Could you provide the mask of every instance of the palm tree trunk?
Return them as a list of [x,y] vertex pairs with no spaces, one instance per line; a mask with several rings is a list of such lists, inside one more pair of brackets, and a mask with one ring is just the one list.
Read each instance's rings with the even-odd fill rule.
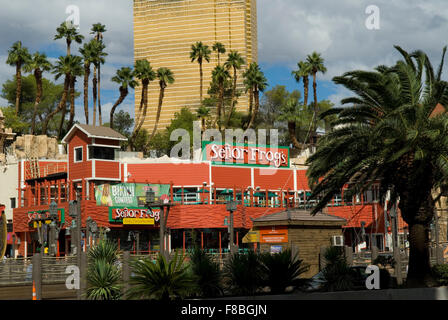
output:
[[70,82],[70,114],[67,130],[70,130],[73,124],[75,115],[75,89],[76,77],[72,76],[71,78],[72,78]]
[[86,122],[87,126],[89,123],[89,119],[88,100],[88,84],[90,73],[90,65],[85,65],[84,80],[84,109]]
[[200,103],[202,106],[203,94],[203,77],[202,62],[199,63],[200,73]]
[[21,80],[21,64],[19,63],[17,63],[16,68],[16,102],[15,100],[16,115],[19,115],[20,109],[20,102],[22,85]]
[[301,145],[298,141],[296,137],[296,123],[293,121],[289,122],[288,123],[288,129],[290,138],[295,148],[297,148],[299,151],[302,147]]
[[257,116],[259,105],[259,91],[255,88],[254,87],[253,94],[253,95],[255,103],[254,109],[251,116],[251,120],[250,121],[247,129],[250,129],[253,125],[255,121],[256,116]]
[[214,127],[216,127],[217,122],[218,124],[218,128],[221,132],[221,116],[223,103],[224,97],[224,84],[220,84],[219,87],[219,97],[217,105],[217,115],[214,122]]
[[42,95],[42,71],[39,69],[35,69],[34,73],[36,84],[37,91],[36,92],[36,97],[34,105],[33,115],[32,122],[31,134],[34,135],[36,132],[35,126],[36,122],[37,112],[38,106],[40,103]]
[[113,130],[114,126],[114,114],[116,109],[124,100],[128,94],[128,89],[121,86],[120,85],[119,91],[120,89],[120,96],[113,106],[110,112],[110,126]]
[[431,272],[429,249],[429,235],[428,226],[421,224],[415,223],[413,224],[409,224],[409,238],[410,248],[409,265],[407,277],[407,282],[409,286],[415,287],[424,286]]
[[304,77],[303,79],[304,89],[304,105],[307,109],[308,105],[308,99],[309,85],[309,81],[308,77]]
[[93,84],[92,93],[93,91],[93,125],[96,126],[96,115],[97,97],[97,68],[98,67],[94,66],[94,75],[92,80]]
[[317,87],[316,76],[316,72],[314,72],[313,75],[313,85],[314,103],[314,111],[313,130],[313,144],[314,146],[317,142],[317,100]]
[[101,80],[100,73],[100,65],[102,64],[99,64],[98,67],[98,105],[99,121],[99,125],[102,126],[102,114],[101,105],[100,88],[100,78]]
[[160,87],[160,90],[159,99],[157,112],[155,124],[152,132],[148,142],[153,138],[157,130],[158,125],[160,118],[162,106],[164,95],[165,88],[166,86],[162,84]]
[[141,110],[143,105],[143,110],[142,114],[139,115],[134,127],[134,129],[130,139],[129,140],[128,151],[130,151],[134,150],[134,148],[135,140],[143,124],[146,117],[147,109],[147,95],[148,85],[149,84],[144,81],[142,84],[142,96],[140,106]]
[[234,70],[234,75],[233,79],[234,81],[232,90],[231,103],[230,111],[228,115],[226,123],[226,127],[229,125],[234,108],[234,102],[236,93],[237,77],[237,71],[235,67]]
[[62,110],[61,119],[59,124],[58,133],[58,139],[60,139],[62,138],[62,134],[63,126],[65,118],[66,112],[67,107],[65,103]]
[[56,114],[62,110],[65,106],[69,88],[69,76],[65,76],[64,86],[64,90],[62,95],[61,100],[57,108],[48,115],[45,120],[43,124],[42,134],[44,134],[48,135],[47,131],[49,122],[54,116]]

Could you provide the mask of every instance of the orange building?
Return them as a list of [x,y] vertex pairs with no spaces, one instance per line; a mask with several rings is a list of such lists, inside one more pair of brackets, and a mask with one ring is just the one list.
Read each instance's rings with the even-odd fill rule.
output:
[[[31,177],[28,170],[32,164],[26,161],[19,162],[18,208],[14,209],[13,220],[14,232],[21,239],[19,250],[20,255],[32,255],[38,244],[36,216],[48,214],[50,202],[55,201],[58,207],[59,221],[62,225],[59,235],[57,251],[59,255],[67,254],[71,238],[66,229],[72,222],[69,214],[69,200],[81,199],[82,223],[85,229],[87,217],[94,220],[101,229],[108,231],[107,237],[117,241],[121,249],[144,252],[159,250],[157,212],[151,212],[151,218],[139,199],[145,195],[140,193],[150,187],[158,190],[160,198],[173,203],[167,222],[169,249],[188,248],[195,244],[210,250],[227,251],[229,243],[229,235],[225,222],[228,215],[225,204],[229,200],[236,200],[239,204],[234,216],[235,240],[240,247],[249,245],[242,243],[242,239],[253,226],[252,219],[283,211],[287,207],[308,208],[314,204],[307,200],[310,190],[304,169],[290,167],[288,158],[286,164],[277,168],[265,167],[259,163],[249,165],[235,161],[231,163],[222,163],[210,159],[199,162],[183,161],[176,163],[168,159],[149,159],[127,158],[119,150],[120,144],[125,138],[110,128],[76,124],[62,141],[67,144],[68,162],[42,161],[38,164],[47,168],[45,176]],[[345,243],[355,249],[364,239],[368,248],[372,242],[383,251],[388,245],[390,218],[384,215],[384,209],[378,196],[377,186],[353,198],[345,197],[343,189],[325,209],[325,213],[341,217],[347,220],[344,230]],[[263,155],[273,157],[277,149],[266,147]],[[405,224],[400,219],[399,232],[404,238]],[[248,153],[252,146],[244,146]]]

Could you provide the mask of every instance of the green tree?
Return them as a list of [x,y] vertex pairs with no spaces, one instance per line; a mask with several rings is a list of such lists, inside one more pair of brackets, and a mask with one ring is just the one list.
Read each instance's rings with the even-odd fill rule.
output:
[[219,90],[217,105],[217,115],[214,122],[213,126],[216,127],[216,124],[218,124],[219,131],[220,129],[221,131],[222,121],[221,117],[224,104],[225,85],[225,81],[229,79],[230,75],[228,71],[225,67],[219,65],[217,66],[216,66],[212,73],[213,82],[214,80],[218,86],[218,92]]
[[12,106],[10,107],[0,107],[5,118],[5,127],[10,128],[11,128],[13,132],[18,133],[27,133],[29,129],[29,123],[23,120],[23,119],[20,115],[16,115],[15,110],[16,109]]
[[280,115],[276,118],[280,121],[286,121],[288,125],[288,130],[290,139],[296,149],[301,150],[303,145],[297,140],[296,131],[296,125],[297,121],[300,121],[302,114],[303,106],[300,102],[300,92],[296,90],[296,97],[288,97],[286,101],[281,105],[280,110]]
[[[97,109],[98,91],[99,83],[98,79],[97,72],[100,68],[100,65],[105,63],[105,57],[108,54],[104,52],[105,46],[102,42],[95,39],[91,40],[92,46],[92,51],[91,55],[92,63],[94,67],[92,82],[93,106],[93,125],[96,126],[96,117]],[[100,125],[102,125],[101,113],[100,106],[98,109],[99,121]]]
[[90,74],[90,67],[92,63],[96,62],[97,58],[97,51],[98,43],[96,40],[92,40],[89,42],[84,44],[79,50],[79,51],[83,57],[84,63],[84,110],[85,114],[86,124],[89,124],[89,113],[88,92],[88,85]]
[[151,140],[154,136],[157,130],[158,124],[160,120],[160,118],[162,107],[165,91],[166,88],[168,84],[172,84],[176,81],[175,80],[174,76],[171,70],[167,68],[162,67],[157,70],[156,75],[156,76],[159,81],[159,85],[160,89],[159,94],[159,98],[157,111],[155,124],[152,132],[149,139]]
[[31,56],[30,55],[27,48],[22,46],[22,42],[17,40],[8,51],[8,57],[6,63],[12,66],[16,66],[16,73],[17,85],[16,92],[15,105],[16,115],[18,116],[20,112],[20,98],[22,87],[22,79],[21,75],[22,67]]
[[191,62],[197,61],[199,65],[200,77],[200,102],[202,105],[203,95],[203,68],[202,70],[203,62],[204,60],[208,62],[210,62],[210,57],[211,51],[207,45],[205,45],[201,42],[197,42],[191,46],[191,50],[190,55]]
[[176,252],[173,258],[168,261],[160,254],[155,263],[148,258],[136,261],[132,266],[133,275],[130,280],[131,287],[127,293],[128,299],[139,299],[162,300],[167,301],[186,297],[192,293],[195,287],[193,279],[188,267],[184,262],[184,257]]
[[110,114],[110,126],[113,130],[115,126],[114,118],[114,114],[116,109],[125,99],[129,92],[129,87],[133,89],[139,84],[134,79],[134,75],[132,69],[128,67],[123,67],[116,71],[116,75],[110,80],[120,85],[119,89],[120,95],[119,97],[111,109]]
[[446,47],[439,67],[435,73],[431,63],[425,52],[417,51],[410,54],[400,48],[396,48],[404,58],[391,67],[379,66],[373,71],[351,71],[333,79],[335,83],[340,84],[354,92],[355,96],[342,100],[341,104],[352,104],[350,107],[333,109],[322,116],[337,114],[337,120],[333,122],[334,128],[322,138],[318,145],[317,152],[308,159],[309,168],[307,173],[313,192],[310,199],[321,199],[313,210],[313,214],[322,209],[346,184],[350,183],[349,194],[354,194],[368,189],[373,182],[380,182],[380,196],[384,197],[389,189],[391,194],[390,203],[394,205],[399,197],[398,209],[409,228],[410,256],[407,283],[411,285],[426,285],[431,281],[428,242],[428,230],[434,215],[435,200],[440,196],[438,190],[445,191],[448,174],[448,142],[446,138],[448,131],[448,116],[445,112],[441,114],[432,114],[438,104],[444,106],[448,105],[448,85],[441,78]]
[[[97,24],[93,24],[91,30],[91,34],[95,34],[95,40],[101,43],[102,44],[102,48],[101,52],[103,57],[108,55],[104,52],[102,51],[106,48],[103,42],[103,33],[107,31],[106,26],[101,24],[102,23],[95,23]],[[98,79],[97,83],[98,83],[97,89],[98,99],[98,106],[99,124],[101,127],[102,123],[102,119],[101,98],[101,94],[100,96],[101,88],[101,64],[104,64],[105,62],[104,58],[99,60],[98,64],[94,64],[94,69],[95,67],[98,71]]]
[[292,72],[292,74],[297,82],[298,83],[300,83],[301,78],[303,80],[304,94],[304,101],[303,105],[308,106],[308,102],[309,82],[309,77],[311,74],[311,65],[307,62],[309,61],[301,61],[299,62],[298,63],[298,70]]
[[129,140],[129,149],[135,149],[134,141],[140,130],[146,118],[147,109],[148,105],[148,91],[149,83],[156,79],[156,74],[153,70],[148,60],[137,60],[135,64],[134,71],[134,76],[141,81],[141,89],[142,87],[141,95],[141,99],[139,107],[138,112],[136,112],[136,117],[135,126],[132,134]]
[[[83,71],[84,71],[83,65],[82,58],[78,56],[73,56],[71,67],[70,80],[70,114],[69,121],[67,125],[67,131],[70,130],[74,122],[75,114],[75,88],[76,78],[83,75]],[[64,136],[60,136],[61,140]]]
[[210,108],[206,107],[203,103],[198,109],[196,112],[198,119],[202,120],[201,121],[201,131],[204,131],[206,128],[206,120],[210,115]]
[[46,55],[36,52],[31,58],[27,60],[26,64],[24,66],[24,72],[33,72],[36,83],[36,87],[37,89],[32,120],[31,133],[33,136],[36,132],[35,127],[38,108],[42,98],[43,89],[42,88],[42,76],[43,72],[49,72],[52,68],[52,64],[48,60]]
[[64,38],[66,39],[67,51],[67,56],[71,54],[71,43],[74,41],[79,44],[83,42],[84,36],[79,34],[77,28],[67,22],[62,22],[58,28],[56,30],[57,34],[54,36],[54,40],[56,40]]
[[312,129],[313,137],[313,145],[315,145],[317,138],[316,134],[317,128],[318,107],[317,96],[317,73],[320,72],[324,74],[327,70],[324,64],[324,60],[319,53],[313,52],[312,54],[307,56],[307,63],[309,64],[310,72],[313,77],[313,84],[314,106],[314,110],[313,131]]
[[264,75],[257,63],[252,62],[244,76],[246,80],[246,86],[250,87],[252,91],[252,95],[255,103],[254,108],[251,114],[250,121],[247,127],[247,129],[251,128],[253,125],[257,116],[260,104],[259,99],[259,93],[264,91],[268,85],[267,80]]
[[219,66],[220,64],[220,55],[226,53],[226,50],[225,45],[220,42],[215,42],[212,47],[212,50],[216,52],[217,52],[218,64]]
[[230,110],[227,117],[226,126],[228,126],[237,101],[235,100],[237,87],[237,75],[238,69],[239,71],[244,63],[245,65],[245,61],[241,55],[237,51],[231,50],[228,56],[228,58],[225,64],[225,67],[229,69],[233,69],[233,84],[231,102]]

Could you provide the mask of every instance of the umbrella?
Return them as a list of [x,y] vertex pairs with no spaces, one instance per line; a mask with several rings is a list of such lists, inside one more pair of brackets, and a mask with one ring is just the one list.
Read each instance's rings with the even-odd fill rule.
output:
[[195,192],[198,193],[206,193],[210,191],[204,188],[201,189]]
[[265,197],[266,195],[266,193],[258,192],[257,192],[252,196],[257,197]]
[[233,190],[231,189],[226,189],[222,191],[221,190],[220,195],[233,195]]

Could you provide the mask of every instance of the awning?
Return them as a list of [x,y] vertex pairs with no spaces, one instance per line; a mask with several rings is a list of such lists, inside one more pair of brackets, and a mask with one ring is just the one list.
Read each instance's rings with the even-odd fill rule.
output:
[[260,242],[260,235],[259,231],[255,231],[252,229],[250,229],[248,233],[243,237],[242,242],[245,243],[255,243]]

